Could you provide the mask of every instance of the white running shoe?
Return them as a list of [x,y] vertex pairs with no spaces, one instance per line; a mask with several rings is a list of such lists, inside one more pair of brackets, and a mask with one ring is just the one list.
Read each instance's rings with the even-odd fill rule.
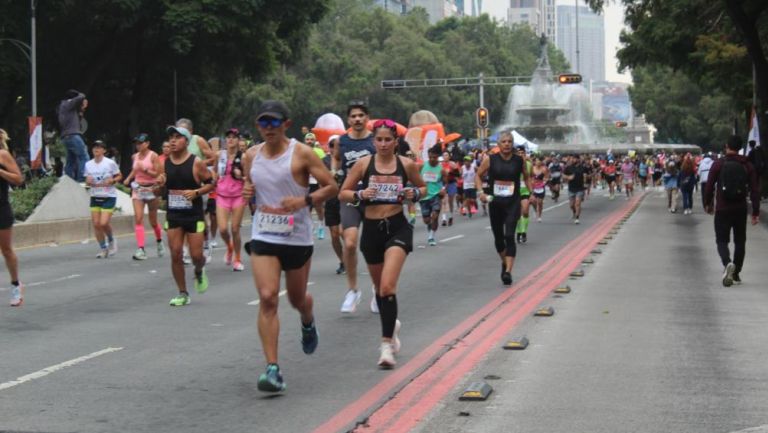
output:
[[209,246],[211,249],[219,247],[218,246],[218,242],[214,239],[209,242]]
[[204,250],[205,262],[206,264],[210,264],[212,260],[213,254],[213,248],[209,246],[209,248],[205,248]]
[[110,256],[114,256],[118,252],[117,239],[113,239],[110,243],[109,241],[108,254]]
[[580,220],[577,218],[575,219],[574,220],[574,224],[578,224],[576,225],[580,224]]
[[101,249],[99,253],[96,256],[97,259],[107,258],[109,256],[109,252],[108,249]]
[[361,292],[358,290],[353,290],[351,289],[346,293],[344,301],[341,307],[341,313],[353,313],[356,311],[357,305],[361,302],[362,296]]
[[392,340],[392,348],[393,354],[398,354],[401,348],[401,343],[399,338],[399,334],[401,327],[401,322],[398,320],[396,320],[395,327]]
[[723,275],[722,281],[723,287],[731,287],[733,284],[733,275],[735,271],[735,267],[734,263],[730,262],[726,265]]
[[192,260],[189,254],[185,251],[183,254],[183,264],[186,265],[190,265],[192,264]]
[[157,243],[157,256],[159,257],[163,257],[165,253],[165,249],[164,245],[162,241],[158,242]]
[[372,298],[370,304],[370,309],[373,314],[379,314],[379,311],[378,304],[376,301],[376,296],[375,287],[372,287]]
[[393,351],[392,343],[382,342],[380,348],[380,357],[378,363],[379,368],[384,369],[392,369],[396,364]]
[[145,252],[144,248],[138,248],[134,254],[132,258],[134,259],[132,260],[146,260],[147,258],[146,252]]

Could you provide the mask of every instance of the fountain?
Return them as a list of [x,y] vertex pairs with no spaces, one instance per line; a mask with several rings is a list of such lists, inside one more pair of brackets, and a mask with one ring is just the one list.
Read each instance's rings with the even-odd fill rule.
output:
[[533,142],[544,144],[574,144],[578,142],[593,142],[595,134],[586,124],[584,120],[591,119],[592,115],[587,90],[582,85],[561,85],[554,82],[548,57],[546,37],[542,35],[540,55],[529,85],[515,85],[510,91],[504,124],[498,130],[509,130],[513,129]]

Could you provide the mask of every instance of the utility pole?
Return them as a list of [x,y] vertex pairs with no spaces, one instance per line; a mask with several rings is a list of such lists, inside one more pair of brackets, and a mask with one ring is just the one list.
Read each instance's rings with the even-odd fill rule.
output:
[[32,117],[37,117],[37,71],[36,48],[37,43],[36,40],[36,13],[35,4],[36,0],[30,0],[31,24],[31,42],[30,55],[31,67],[32,101]]
[[579,0],[575,0],[575,38],[576,70],[573,72],[580,73],[580,60],[579,39],[579,14],[580,16],[579,7]]

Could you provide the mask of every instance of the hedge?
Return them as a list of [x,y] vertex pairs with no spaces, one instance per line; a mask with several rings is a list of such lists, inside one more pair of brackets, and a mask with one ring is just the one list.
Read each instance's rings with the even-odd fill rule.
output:
[[9,196],[12,209],[13,209],[14,217],[17,221],[24,221],[32,214],[43,198],[57,182],[58,178],[54,176],[48,177],[34,178],[26,183],[24,188],[15,189],[10,192]]

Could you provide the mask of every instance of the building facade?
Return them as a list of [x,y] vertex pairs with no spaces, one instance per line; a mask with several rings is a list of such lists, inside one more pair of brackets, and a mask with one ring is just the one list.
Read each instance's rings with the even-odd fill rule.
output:
[[507,23],[509,26],[522,25],[526,25],[530,27],[534,33],[538,35],[543,32],[544,20],[542,12],[542,3],[548,0],[510,0],[510,5],[507,12]]
[[[555,41],[557,46],[564,54],[571,66],[572,71],[581,74],[585,80],[605,81],[605,39],[604,18],[585,6],[573,6],[559,5],[557,9],[556,16],[557,24]],[[578,24],[578,38],[576,33]]]
[[[433,24],[445,18],[463,15],[464,0],[375,0],[375,5],[395,14],[406,14],[415,7],[419,7],[425,9],[429,16],[430,23]],[[481,0],[473,0],[473,9],[476,1],[481,3]]]

